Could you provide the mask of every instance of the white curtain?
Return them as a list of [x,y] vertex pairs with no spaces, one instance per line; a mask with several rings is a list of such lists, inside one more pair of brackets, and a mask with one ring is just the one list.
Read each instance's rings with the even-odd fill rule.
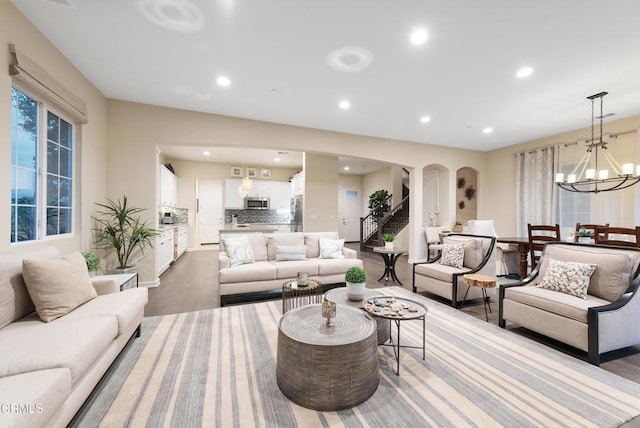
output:
[[516,159],[516,195],[517,201],[516,205],[517,225],[518,236],[527,236],[527,224],[556,224],[556,201],[557,187],[554,182],[555,157],[556,147],[546,147],[520,153],[515,155]]

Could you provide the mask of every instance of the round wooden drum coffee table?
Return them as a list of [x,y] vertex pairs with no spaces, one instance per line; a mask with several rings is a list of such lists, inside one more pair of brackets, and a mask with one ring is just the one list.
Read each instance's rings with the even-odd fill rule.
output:
[[365,401],[373,395],[379,384],[379,373],[377,343],[376,324],[364,311],[345,306],[338,306],[332,327],[326,327],[326,319],[322,317],[322,304],[314,304],[293,309],[283,315],[279,323],[276,375],[278,385],[284,395],[297,404],[307,408],[323,411],[333,411],[351,408]]

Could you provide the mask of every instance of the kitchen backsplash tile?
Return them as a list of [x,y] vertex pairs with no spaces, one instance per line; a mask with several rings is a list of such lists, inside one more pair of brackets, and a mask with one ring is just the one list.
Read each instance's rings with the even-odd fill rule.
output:
[[229,209],[225,209],[225,223],[232,223],[232,215],[237,215],[238,222],[251,223],[289,223],[291,219],[290,213],[282,213],[277,210],[251,210]]
[[161,206],[159,212],[159,223],[162,224],[163,218],[166,212],[172,213],[175,220],[175,224],[184,224],[188,223],[188,209],[184,208],[180,208],[167,206]]

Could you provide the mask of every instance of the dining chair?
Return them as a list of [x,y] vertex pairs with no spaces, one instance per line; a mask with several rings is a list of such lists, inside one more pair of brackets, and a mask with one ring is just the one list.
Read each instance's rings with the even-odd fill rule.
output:
[[635,228],[613,227],[597,227],[595,237],[595,243],[597,244],[617,246],[632,247],[640,247],[640,226],[636,226]]
[[[578,222],[575,227],[575,231],[577,232],[583,229],[587,230],[592,232],[593,239],[595,240],[596,229],[599,227],[609,227],[609,223],[603,224],[605,225],[591,224],[582,224]],[[579,236],[575,234],[574,238],[574,242],[579,242]],[[605,234],[604,239],[607,239],[607,236]]]
[[548,242],[557,241],[561,241],[560,228],[558,224],[553,225],[534,225],[528,224],[528,234],[531,262],[531,269],[534,270],[539,260],[544,247]]

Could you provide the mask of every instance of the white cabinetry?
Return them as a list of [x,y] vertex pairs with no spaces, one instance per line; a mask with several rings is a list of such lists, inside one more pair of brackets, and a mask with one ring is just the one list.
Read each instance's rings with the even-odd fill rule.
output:
[[271,182],[265,181],[253,180],[252,186],[252,190],[249,192],[249,196],[260,197],[271,197]]
[[225,182],[225,201],[224,205],[226,209],[244,209],[244,204],[243,197],[240,196],[239,192],[239,188],[242,183],[242,179],[226,179]]
[[290,210],[291,198],[291,184],[288,182],[271,182],[270,207],[271,209],[282,210]]
[[188,228],[185,224],[185,226],[180,226],[176,228],[175,237],[176,242],[175,243],[176,248],[175,255],[176,260],[185,252],[187,248],[188,238]]
[[291,196],[296,196],[303,195],[304,193],[304,183],[305,185],[304,171],[303,171],[299,173],[295,175],[294,175],[291,181]]
[[177,206],[177,177],[162,164],[160,167],[160,201],[161,205],[168,206]]
[[158,275],[162,274],[170,265],[174,258],[174,230],[170,229],[162,232],[158,237],[157,245],[159,266],[158,271]]

